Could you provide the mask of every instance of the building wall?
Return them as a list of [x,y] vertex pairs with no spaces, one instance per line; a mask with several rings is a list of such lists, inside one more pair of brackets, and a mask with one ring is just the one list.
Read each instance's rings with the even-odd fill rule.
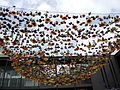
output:
[[93,89],[94,90],[110,90],[112,88],[117,88],[115,89],[120,90],[120,73],[119,62],[118,64],[117,60],[120,60],[120,58],[117,57],[120,55],[114,55],[116,56],[111,56],[112,60],[108,61],[106,66],[103,66],[103,68],[95,74],[91,76],[92,83]]

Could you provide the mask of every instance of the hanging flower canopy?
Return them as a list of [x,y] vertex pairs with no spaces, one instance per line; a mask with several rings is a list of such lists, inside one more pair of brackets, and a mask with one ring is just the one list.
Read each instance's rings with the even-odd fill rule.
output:
[[10,57],[10,61],[13,61],[12,65],[16,71],[27,79],[37,81],[41,82],[40,83],[54,86],[65,85],[71,85],[79,83],[79,81],[88,78],[102,67],[110,58],[111,53],[115,51],[120,49],[120,14],[95,14],[90,13],[82,14],[62,13],[38,11],[21,10],[13,8],[0,7],[0,49],[3,54]]

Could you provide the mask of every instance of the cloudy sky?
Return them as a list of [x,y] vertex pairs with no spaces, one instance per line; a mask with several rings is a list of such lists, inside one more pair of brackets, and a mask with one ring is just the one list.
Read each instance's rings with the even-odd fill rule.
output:
[[32,9],[30,8],[37,10],[47,11],[62,12],[77,13],[85,13],[83,12],[88,13],[88,12],[99,13],[116,13],[120,12],[120,0],[0,0],[0,5],[5,6],[16,6],[18,8],[23,8]]

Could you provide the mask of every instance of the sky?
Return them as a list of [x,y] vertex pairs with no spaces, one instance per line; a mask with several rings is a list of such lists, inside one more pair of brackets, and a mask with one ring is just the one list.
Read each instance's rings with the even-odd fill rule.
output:
[[17,8],[21,8],[32,9],[30,8],[37,10],[47,11],[62,12],[77,13],[86,13],[90,12],[95,13],[119,13],[120,11],[120,0],[0,0],[0,5],[5,6],[16,6]]

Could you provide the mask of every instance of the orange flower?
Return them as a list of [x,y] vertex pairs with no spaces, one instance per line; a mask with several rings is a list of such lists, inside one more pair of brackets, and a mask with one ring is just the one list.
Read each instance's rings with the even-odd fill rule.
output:
[[4,39],[5,41],[9,41],[10,39],[9,38],[5,36]]
[[100,22],[99,27],[102,27],[106,26],[106,25],[105,21],[104,23],[101,23]]
[[65,71],[65,69],[61,69],[58,71]]
[[38,55],[43,56],[45,55],[45,52],[44,51],[40,51],[38,54]]
[[120,20],[119,18],[115,19],[114,18],[114,23],[118,23]]
[[45,43],[47,42],[43,39],[38,42],[40,43]]
[[93,46],[90,44],[86,46],[88,47],[86,48],[91,48]]
[[91,18],[87,18],[86,21],[87,24],[91,24],[92,22]]
[[114,36],[115,39],[116,37],[116,39],[120,37],[118,36]]
[[63,55],[68,55],[66,56],[70,55],[70,53],[66,53]]
[[80,50],[78,47],[73,50],[77,51]]
[[19,57],[19,58],[23,56],[19,54],[16,54],[11,57],[16,57],[14,58]]
[[34,39],[29,41],[33,42],[31,43],[36,43],[38,42]]
[[38,61],[38,64],[46,64],[44,62],[40,61]]
[[70,42],[72,40],[68,39],[67,38],[66,42]]
[[55,52],[51,52],[54,54],[58,54],[58,51],[53,51]]
[[103,40],[99,39],[98,38],[97,42],[103,42]]
[[48,43],[48,46],[53,46],[55,44]]
[[82,39],[89,39],[85,36],[82,36],[81,40]]
[[30,24],[28,25],[27,26],[27,27],[31,27],[34,26]]
[[11,11],[10,13],[9,11],[9,14],[14,15],[16,15],[16,12],[15,11]]
[[53,31],[51,31],[52,36],[53,35],[55,35],[57,34]]
[[47,61],[48,60],[50,59],[48,58],[42,58]]
[[28,50],[28,48],[24,46],[25,47],[21,47],[22,49],[27,50]]
[[79,28],[75,25],[74,24],[72,28],[76,30]]
[[67,19],[66,15],[65,17],[61,17],[63,21],[64,20],[68,20]]
[[45,23],[50,23],[52,21],[48,18],[46,18],[45,21]]
[[117,42],[115,43],[118,43],[119,45],[120,41],[119,39],[115,41]]
[[110,50],[104,49],[101,51],[106,52],[110,52]]
[[20,69],[14,69],[19,72],[20,71],[22,70]]
[[33,61],[29,60],[24,63],[31,63]]
[[100,64],[103,66],[108,65],[106,64]]
[[86,59],[86,57],[83,57],[79,60],[81,61],[85,61]]
[[4,45],[4,42],[0,41],[0,44],[1,46]]

